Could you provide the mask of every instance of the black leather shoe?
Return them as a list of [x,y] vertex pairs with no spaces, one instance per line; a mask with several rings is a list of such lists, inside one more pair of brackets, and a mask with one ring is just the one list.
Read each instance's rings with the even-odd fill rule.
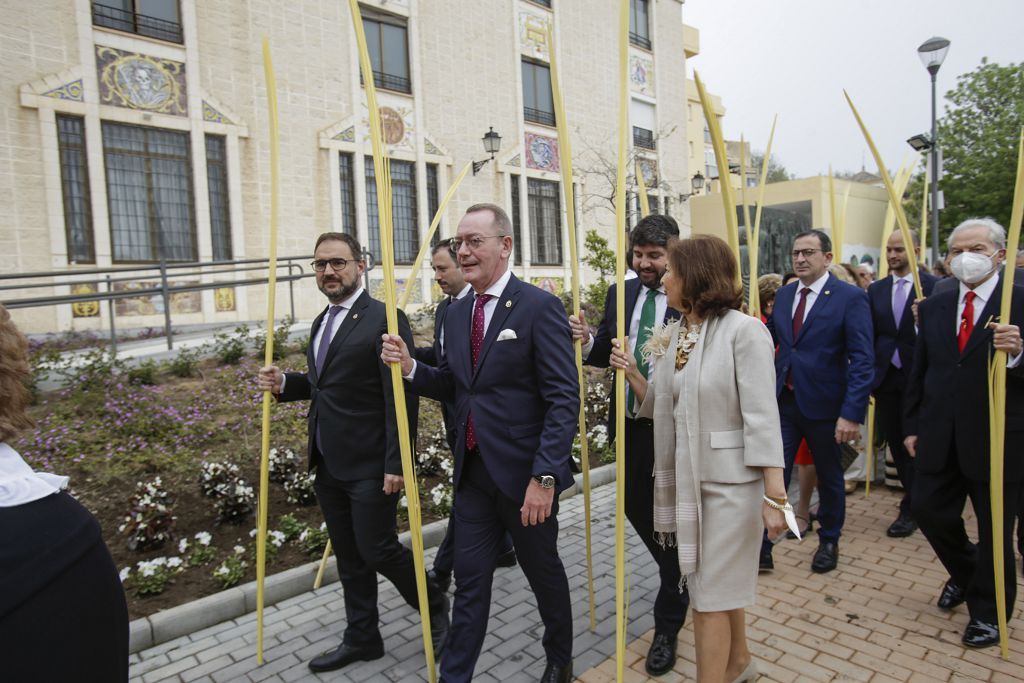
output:
[[358,661],[371,661],[384,657],[384,650],[382,645],[363,647],[358,647],[343,643],[339,647],[332,651],[325,652],[311,660],[308,665],[309,669],[314,672],[326,672],[336,670]]
[[886,533],[888,537],[897,538],[907,537],[913,534],[917,527],[916,522],[908,516],[900,514],[898,518],[889,526]]
[[505,568],[517,566],[517,557],[514,548],[511,549],[499,554],[497,560],[497,566]]
[[427,578],[436,585],[439,590],[444,593],[447,593],[451,582],[451,574],[447,572],[440,572],[434,568],[427,571]]
[[837,565],[838,555],[838,546],[837,542],[831,541],[821,541],[813,557],[811,565],[812,570],[817,573],[826,573],[835,569]]
[[965,590],[957,585],[951,579],[946,582],[943,588],[937,603],[938,607],[945,610],[950,610],[964,603],[965,599]]
[[646,658],[645,667],[647,673],[651,676],[660,676],[672,670],[676,661],[677,637],[662,633],[655,633]]
[[982,648],[994,645],[999,642],[999,632],[997,624],[991,624],[971,618],[962,638],[962,642],[965,646],[973,648]]
[[435,660],[439,657],[445,646],[450,626],[449,608],[450,606],[448,598],[445,593],[441,593],[442,603],[438,608],[431,610],[430,616],[432,644]]
[[565,665],[558,665],[548,662],[544,672],[540,680],[543,683],[568,683],[573,679],[572,670],[572,663]]
[[767,573],[773,571],[774,565],[771,549],[767,550],[762,549],[760,553],[759,564],[759,573]]

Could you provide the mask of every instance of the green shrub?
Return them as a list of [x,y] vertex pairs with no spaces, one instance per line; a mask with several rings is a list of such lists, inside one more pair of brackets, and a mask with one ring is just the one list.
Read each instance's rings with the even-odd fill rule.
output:
[[199,361],[199,351],[196,349],[181,349],[174,358],[168,362],[168,368],[174,376],[182,378],[193,377],[196,373]]
[[234,334],[219,333],[214,336],[213,349],[215,355],[220,362],[224,364],[233,365],[237,364],[245,354],[246,346],[246,342],[248,338],[248,329],[242,326],[235,329]]
[[127,378],[130,384],[153,386],[157,383],[158,367],[157,363],[152,359],[148,359],[128,369],[127,374]]

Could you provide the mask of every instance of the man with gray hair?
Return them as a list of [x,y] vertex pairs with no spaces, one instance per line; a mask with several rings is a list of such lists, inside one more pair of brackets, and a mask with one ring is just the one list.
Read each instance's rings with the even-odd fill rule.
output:
[[[988,366],[993,349],[1008,353],[1004,470],[1003,545],[1007,614],[1012,614],[1016,590],[1012,534],[1024,484],[1024,388],[1024,366],[1020,365],[1024,346],[1019,329],[1024,322],[1024,285],[1014,284],[1010,320],[998,320],[1002,295],[1000,267],[1006,256],[1004,229],[992,219],[970,219],[955,228],[949,238],[947,259],[959,286],[935,291],[918,308],[919,332],[905,398],[905,447],[915,462],[912,496],[912,514],[950,576],[939,597],[938,607],[950,610],[966,601],[970,618],[961,641],[965,646],[977,648],[995,645],[999,640],[993,558],[993,521],[991,516]],[[970,543],[961,513],[969,496],[977,518],[978,544]]]

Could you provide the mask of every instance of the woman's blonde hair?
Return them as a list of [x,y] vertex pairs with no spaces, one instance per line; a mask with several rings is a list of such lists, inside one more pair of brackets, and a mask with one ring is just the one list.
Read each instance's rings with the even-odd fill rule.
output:
[[26,413],[26,408],[30,401],[28,382],[31,376],[28,361],[28,342],[24,335],[18,330],[6,308],[0,303],[0,441],[8,441],[20,431],[31,427],[33,423]]

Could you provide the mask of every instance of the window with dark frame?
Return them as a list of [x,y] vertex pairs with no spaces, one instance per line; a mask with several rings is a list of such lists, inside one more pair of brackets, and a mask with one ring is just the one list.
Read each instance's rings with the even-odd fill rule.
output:
[[635,46],[650,50],[652,46],[650,38],[649,23],[649,5],[648,0],[630,0],[630,42]]
[[406,22],[402,18],[368,9],[362,8],[363,23],[374,76],[375,87],[411,94],[411,83],[409,71],[408,39]]
[[550,69],[548,65],[528,60],[523,58],[522,64],[523,99],[524,103],[524,118],[528,121],[552,126],[556,124],[551,86]]
[[207,179],[210,213],[212,254],[213,260],[230,260],[232,256],[232,245],[227,165],[226,142],[224,136],[206,134],[205,139],[206,147]]
[[531,265],[563,266],[560,223],[559,182],[547,181],[535,178],[527,178],[528,203],[531,237]]
[[656,143],[654,137],[653,131],[637,126],[633,126],[633,140],[634,146],[651,150],[656,150]]
[[339,156],[341,215],[342,221],[341,232],[355,237],[357,236],[354,180],[353,167],[353,154],[342,152]]
[[113,260],[117,262],[188,262],[197,260],[196,235],[193,205],[189,133],[102,121],[102,129]]
[[61,174],[63,203],[67,249],[68,263],[95,263],[95,251],[86,147],[84,128],[84,118],[59,114],[56,118]]
[[183,43],[183,35],[178,0],[103,0],[99,2],[92,2],[92,16],[94,25],[176,43]]
[[528,0],[533,3],[550,9],[552,6],[551,0]]
[[522,265],[523,261],[523,245],[521,237],[521,224],[519,174],[510,174],[511,192],[511,216],[513,236],[514,265]]
[[[428,211],[428,221],[432,222],[437,213],[439,206],[438,183],[438,164],[425,163],[426,176]],[[435,246],[440,240],[441,225],[439,224],[431,240],[431,245]]]
[[[412,264],[418,252],[419,246],[417,200],[414,162],[396,160],[392,159],[390,163],[392,194],[392,213],[394,237],[394,255],[395,263],[405,265]],[[377,202],[375,174],[372,157],[366,155],[365,162],[369,251],[377,263],[380,259],[380,240],[379,211]]]
[[660,208],[660,199],[658,195],[647,194],[649,214],[653,215],[661,213]]

